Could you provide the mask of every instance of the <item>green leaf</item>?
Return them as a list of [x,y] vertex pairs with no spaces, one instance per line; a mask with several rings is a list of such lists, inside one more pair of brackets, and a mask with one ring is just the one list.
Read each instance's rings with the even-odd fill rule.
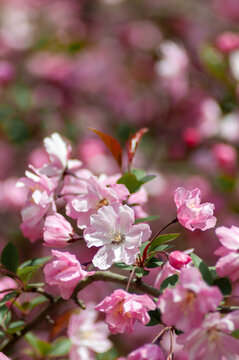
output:
[[68,354],[71,346],[71,342],[70,339],[66,338],[62,338],[64,339],[57,339],[52,345],[52,347],[48,354],[49,357],[53,357],[64,356]]
[[196,267],[198,268],[202,275],[202,277],[206,283],[207,282],[210,285],[212,285],[213,281],[213,279],[210,271],[208,267],[204,261],[199,257],[196,254],[192,253],[190,255],[195,266]]
[[172,241],[177,238],[180,234],[178,233],[175,233],[171,234],[166,234],[160,235],[154,239],[150,247],[149,248],[149,252],[153,251],[155,249],[159,246],[165,243],[166,242]]
[[37,265],[33,265],[35,266],[27,266],[23,268],[18,268],[18,269],[17,273],[20,278],[24,283],[28,283],[39,269],[40,267]]
[[137,267],[135,270],[135,274],[138,278],[142,278],[141,277],[149,274],[149,271],[142,269],[144,268]]
[[98,353],[96,356],[96,360],[116,360],[118,357],[118,352],[115,348],[111,348],[110,350],[104,353]]
[[232,287],[231,283],[229,279],[225,277],[220,278],[216,279],[213,281],[213,285],[218,286],[223,295],[228,296],[226,295],[230,295],[232,291]]
[[19,257],[18,252],[16,247],[13,243],[9,242],[4,248],[1,255],[1,264],[7,268],[9,270],[14,273],[16,272],[19,262]]
[[142,257],[145,247],[146,249],[146,246],[151,242],[149,241],[145,241],[145,242],[141,244],[140,249],[140,254]]
[[139,180],[146,176],[146,174],[144,170],[140,169],[132,168],[131,171],[131,173],[135,175],[137,179],[138,180]]
[[176,274],[173,275],[165,279],[162,283],[160,289],[160,291],[162,291],[167,288],[171,288],[175,286],[178,281],[178,275]]
[[141,181],[137,180],[136,176],[134,174],[130,173],[126,173],[119,179],[118,179],[117,183],[120,184],[124,184],[127,188],[131,194],[137,192],[142,184],[143,184]]
[[159,259],[156,257],[152,257],[148,260],[150,261],[147,261],[146,266],[148,268],[155,268],[163,265],[163,261]]
[[28,332],[25,336],[25,338],[32,348],[38,354],[44,356],[48,355],[48,354],[52,348],[52,345],[46,342],[39,339],[33,334],[30,332]]
[[46,297],[42,295],[40,295],[38,296],[33,298],[31,301],[23,303],[21,306],[24,310],[28,310],[33,309],[38,306],[46,302],[47,301],[48,301]]
[[12,291],[14,292],[11,292],[5,295],[0,301],[0,306],[3,305],[10,300],[14,298],[15,298],[18,293],[17,291]]
[[148,324],[145,326],[153,326],[157,325],[161,323],[161,316],[160,311],[157,307],[156,309],[148,312],[149,316],[150,316],[150,320]]
[[231,333],[232,336],[238,339],[239,337],[239,329],[236,330]]
[[133,265],[127,265],[124,263],[114,263],[115,266],[120,269],[130,271],[133,269]]
[[143,222],[147,222],[154,221],[159,219],[159,215],[151,215],[153,216],[149,216],[144,218],[139,218],[135,220],[135,224],[141,223]]
[[156,179],[156,175],[148,175],[144,177],[139,180],[144,184],[154,179],[155,177]]
[[48,257],[37,258],[31,259],[26,261],[19,266],[19,270],[20,269],[31,266],[42,266],[53,257],[51,256],[46,256]]
[[11,313],[6,305],[2,305],[1,307],[0,305],[0,323],[3,324],[4,322],[5,326],[10,322],[11,318]]
[[25,325],[24,321],[18,320],[20,321],[15,321],[11,323],[8,327],[7,331],[10,335],[11,334],[17,333],[17,332],[22,330]]

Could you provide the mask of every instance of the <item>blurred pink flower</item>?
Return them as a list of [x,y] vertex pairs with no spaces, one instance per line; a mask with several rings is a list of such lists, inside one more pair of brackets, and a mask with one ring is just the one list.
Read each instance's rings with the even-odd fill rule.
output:
[[221,242],[222,246],[218,248],[215,252],[215,254],[221,256],[221,257],[216,264],[216,270],[219,276],[223,277],[227,276],[233,281],[239,280],[239,256],[238,252],[239,248],[239,228],[234,226],[228,228],[223,226],[218,228],[217,228],[215,232],[218,237],[220,242]]
[[9,291],[3,292],[2,291],[6,289],[13,289],[17,288],[17,284],[16,284],[15,280],[7,276],[5,276],[0,279],[0,292],[1,290],[0,297],[0,301],[8,292],[9,294]]
[[135,218],[134,217],[134,211],[129,206],[125,205],[121,206],[118,202],[109,206],[105,206],[99,209],[98,212],[90,217],[90,226],[84,232],[84,237],[88,247],[96,246],[101,248],[94,257],[92,261],[95,266],[102,270],[104,270],[108,268],[116,262],[123,262],[130,265],[134,263],[140,246],[142,242],[148,240],[151,234],[150,228],[148,224],[140,224],[134,225]]
[[189,360],[209,360],[207,359],[220,360],[225,359],[234,359],[236,360],[239,353],[239,340],[231,336],[230,335],[232,331],[238,329],[239,311],[235,311],[221,318],[220,313],[213,313],[208,315],[200,326],[194,329],[189,329],[189,332],[178,336],[177,341],[178,344],[184,345],[184,349],[188,352],[188,356]]
[[136,319],[142,323],[142,324],[146,325],[150,320],[148,313],[149,310],[154,310],[156,307],[155,303],[150,299],[148,295],[142,295],[130,294],[123,290],[119,289],[116,289],[111,296],[107,296],[102,302],[95,307],[96,310],[106,313],[106,317],[105,321],[108,325],[109,329],[113,334],[126,332],[131,334],[133,330],[133,325]]
[[5,85],[9,83],[14,78],[15,74],[15,68],[13,64],[8,61],[6,61],[2,60],[1,62],[0,60],[0,83],[1,85]]
[[20,178],[16,186],[21,187],[25,187],[28,191],[27,199],[23,208],[21,212],[23,222],[20,227],[22,231],[24,236],[28,238],[33,242],[37,239],[42,237],[43,229],[44,217],[53,213],[57,210],[54,202],[53,195],[54,190],[55,186],[55,182],[43,175],[39,174],[39,172],[32,167],[31,167],[34,173],[26,171],[26,177]]
[[68,202],[66,206],[66,212],[68,216],[73,218],[77,218],[77,226],[82,229],[83,229],[90,224],[90,216],[96,213],[97,210],[114,202],[120,202],[124,200],[128,197],[129,193],[125,185],[121,184],[116,184],[112,187],[108,187],[95,176],[91,176],[87,182],[87,193],[82,195],[77,196]]
[[72,347],[70,351],[70,360],[95,360],[95,352],[99,353],[108,351],[112,346],[111,341],[107,337],[110,335],[107,325],[101,321],[96,322],[98,314],[94,309],[94,304],[89,303],[86,309],[77,314],[73,314],[70,318],[68,329],[68,335],[72,343]]
[[44,272],[46,279],[46,283],[52,285],[56,285],[60,288],[60,293],[63,299],[69,299],[72,293],[78,282],[86,278],[86,277],[94,274],[94,272],[88,272],[83,269],[80,263],[76,258],[76,256],[67,252],[61,252],[56,250],[52,250],[52,255],[56,257],[56,260],[54,260],[50,263],[46,264],[44,268]]
[[174,200],[176,204],[177,210],[177,218],[181,225],[192,231],[196,229],[200,229],[204,231],[215,226],[216,221],[216,217],[212,215],[215,207],[212,203],[208,203],[200,204],[201,200],[201,191],[197,188],[192,191],[186,191],[184,188],[180,187],[175,190],[174,195]]
[[161,349],[158,345],[150,344],[146,344],[141,347],[133,351],[128,355],[127,360],[163,360],[166,358],[165,357]]
[[199,326],[203,320],[205,314],[210,311],[214,311],[220,303],[223,297],[217,286],[208,286],[202,279],[200,272],[195,268],[183,268],[179,276],[180,284],[178,284],[173,288],[167,288],[159,299],[157,304],[162,314],[162,321],[168,326],[174,326],[183,331],[188,331],[195,327]]
[[218,49],[224,53],[229,53],[229,52],[239,48],[239,35],[235,33],[231,32],[228,31],[221,34],[216,38],[216,45]]
[[218,143],[214,145],[212,149],[213,155],[220,169],[226,172],[230,172],[235,171],[237,164],[237,153],[236,149],[232,146],[227,144],[222,143]]
[[5,355],[1,352],[0,353],[0,360],[12,360],[10,358]]
[[43,239],[45,243],[45,245],[49,246],[58,247],[63,247],[67,245],[68,245],[68,241],[72,239],[78,238],[80,237],[76,234],[75,234],[71,225],[61,214],[55,213],[54,215],[48,216],[46,218],[43,229]]

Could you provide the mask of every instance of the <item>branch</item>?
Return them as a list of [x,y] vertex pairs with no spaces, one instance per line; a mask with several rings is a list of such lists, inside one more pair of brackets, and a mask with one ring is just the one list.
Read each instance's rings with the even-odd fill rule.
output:
[[[45,309],[41,312],[31,321],[26,325],[20,333],[14,334],[11,340],[7,344],[3,344],[2,348],[0,350],[5,353],[9,352],[16,343],[29,331],[30,331],[42,321],[50,311],[67,301],[61,298],[57,298],[53,300],[53,297],[43,291],[39,291],[40,289],[33,288],[28,290],[30,292],[36,292],[41,293],[49,299],[49,303]],[[94,273],[94,274],[79,282],[70,298],[76,302],[78,293],[92,283],[96,281],[112,282],[126,286],[128,282],[128,277],[108,271],[98,271]],[[161,294],[159,290],[142,282],[142,281],[135,280],[130,284],[130,289],[134,290],[138,290],[148,294],[152,296],[157,297]]]

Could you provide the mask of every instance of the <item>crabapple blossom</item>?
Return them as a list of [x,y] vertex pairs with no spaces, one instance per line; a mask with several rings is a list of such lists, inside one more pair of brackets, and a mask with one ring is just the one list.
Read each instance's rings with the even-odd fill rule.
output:
[[44,218],[47,215],[53,214],[56,210],[53,194],[55,187],[55,182],[46,176],[41,174],[35,169],[31,167],[34,173],[26,171],[26,176],[20,179],[17,184],[18,187],[25,187],[28,191],[27,199],[23,208],[21,212],[23,222],[20,227],[23,233],[23,235],[30,239],[32,242],[37,239],[42,237]]
[[99,353],[108,351],[112,346],[112,344],[108,337],[110,333],[106,324],[101,321],[96,322],[98,314],[94,309],[94,304],[90,303],[87,306],[86,310],[71,315],[69,322],[68,329],[68,335],[71,341],[72,345],[70,352],[69,360],[95,360],[95,352]]
[[78,238],[80,237],[76,234],[75,234],[71,225],[61,214],[55,213],[54,215],[48,216],[46,218],[43,229],[43,237],[45,244],[45,245],[49,246],[58,247],[63,247],[67,245],[68,241],[72,239]]
[[216,229],[216,234],[221,242],[222,246],[218,248],[215,252],[216,255],[222,256],[216,264],[216,270],[219,276],[223,277],[227,276],[233,281],[239,280],[239,252],[238,254],[239,246],[239,228],[234,226],[228,228],[223,226]]
[[85,279],[86,277],[94,274],[94,272],[88,272],[84,270],[80,263],[76,258],[76,256],[67,252],[61,252],[56,250],[52,250],[52,255],[56,257],[56,260],[54,260],[50,263],[46,264],[44,268],[45,278],[46,276],[46,282],[51,285],[56,285],[60,288],[60,293],[63,299],[69,299],[74,289],[79,281]]
[[221,318],[220,314],[218,312],[207,315],[207,316],[202,324],[186,333],[178,336],[177,341],[178,344],[184,345],[184,349],[187,351],[189,360],[206,360],[210,359],[217,360],[236,360],[239,353],[239,340],[231,336],[230,335],[232,331],[238,329],[239,313],[238,310]]
[[119,202],[124,200],[128,197],[129,193],[126,187],[122,184],[115,184],[114,188],[108,187],[99,180],[95,176],[91,176],[87,182],[87,193],[76,197],[67,204],[66,208],[66,212],[68,216],[74,218],[72,219],[77,219],[77,224],[79,228],[83,229],[90,224],[90,216],[96,213],[101,207],[106,206],[114,202]]
[[148,295],[142,295],[130,294],[123,290],[118,289],[113,292],[112,296],[107,296],[102,302],[95,307],[96,310],[106,313],[106,319],[105,321],[108,325],[109,329],[113,334],[126,332],[128,333],[132,333],[135,320],[139,321],[145,325],[150,321],[150,318],[147,311],[156,309],[155,303],[150,299]]
[[134,212],[128,205],[120,205],[118,202],[109,206],[105,206],[99,209],[98,212],[90,217],[90,226],[84,232],[84,237],[88,247],[96,246],[101,248],[94,257],[92,261],[95,266],[102,270],[109,268],[114,262],[123,262],[129,265],[134,263],[141,244],[141,242],[148,240],[151,234],[150,228],[148,224],[140,224],[134,225],[135,218],[134,217]]
[[159,299],[157,304],[162,314],[162,321],[168,326],[174,326],[183,331],[188,331],[193,328],[199,326],[207,312],[216,310],[222,299],[222,295],[217,286],[209,286],[203,281],[200,273],[197,268],[183,268],[179,276],[180,284],[178,284],[173,288],[167,288]]
[[197,188],[192,191],[186,191],[184,188],[180,187],[175,190],[174,195],[174,200],[176,204],[177,210],[177,218],[180,224],[193,232],[196,229],[206,230],[215,226],[216,221],[216,217],[212,215],[215,207],[212,203],[208,203],[200,204],[201,200],[201,191]]
[[181,271],[182,268],[186,267],[191,260],[190,256],[180,251],[174,251],[169,254],[169,258],[167,262],[163,264],[162,268],[158,274],[155,281],[154,286],[158,288],[160,288],[161,285],[164,280],[170,276],[174,275],[175,274],[179,275]]
[[0,360],[12,360],[10,358],[5,355],[1,352],[0,353]]
[[141,347],[133,351],[128,355],[127,360],[163,360],[166,358],[165,357],[161,349],[158,345],[150,344],[146,344]]

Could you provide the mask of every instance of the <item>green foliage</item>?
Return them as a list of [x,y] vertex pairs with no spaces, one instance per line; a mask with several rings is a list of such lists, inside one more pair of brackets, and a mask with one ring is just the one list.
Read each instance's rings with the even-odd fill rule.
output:
[[171,288],[175,286],[178,281],[178,275],[176,274],[173,275],[165,279],[162,283],[160,289],[160,291],[162,291],[167,288]]
[[0,324],[4,326],[8,326],[6,325],[10,322],[11,318],[11,313],[6,305],[1,305],[0,308]]
[[98,353],[96,356],[96,360],[114,360],[118,358],[118,352],[115,348],[111,348],[111,349],[104,353]]
[[166,234],[160,235],[154,239],[152,243],[149,248],[149,252],[154,251],[161,245],[167,242],[172,241],[177,238],[180,234],[178,233],[175,233],[171,234]]
[[19,262],[19,257],[18,252],[16,247],[13,243],[9,242],[4,248],[1,254],[1,264],[9,270],[14,273],[16,272]]
[[155,268],[163,265],[163,261],[157,258],[157,257],[151,256],[153,257],[150,257],[146,264],[146,267],[149,268]]
[[133,267],[135,266],[131,265],[127,265],[124,263],[118,262],[120,263],[114,263],[114,267],[115,266],[120,269],[129,271],[133,270]]
[[[26,261],[19,266],[17,272],[18,275],[22,281],[26,284],[32,279],[35,274],[47,261],[51,259],[51,257],[43,257],[41,258],[37,258]],[[39,284],[35,284],[35,286],[40,286],[45,285],[41,283],[37,283]],[[34,286],[34,284],[31,284],[31,286]]]
[[159,215],[154,215],[150,216],[143,218],[139,218],[135,220],[135,224],[141,223],[143,222],[147,222],[145,223],[152,221],[158,220],[159,219]]
[[32,350],[32,354],[43,357],[49,359],[57,357],[61,357],[67,355],[70,349],[71,344],[69,339],[65,338],[61,338],[52,343],[50,343],[41,340],[32,333],[28,332],[25,336],[25,338],[31,347],[33,351]]
[[135,270],[135,274],[138,278],[142,278],[140,277],[145,276],[149,274],[149,271],[142,269],[144,268],[137,267]]
[[16,333],[22,330],[25,324],[24,321],[18,320],[13,322],[9,325],[7,330],[8,334],[12,334],[11,335]]
[[127,188],[131,194],[137,192],[143,184],[144,184],[154,179],[155,177],[155,175],[145,175],[145,173],[143,170],[139,169],[132,169],[131,173],[127,172],[116,182],[119,184],[124,184]]
[[150,320],[148,324],[145,326],[153,326],[157,325],[161,323],[161,316],[160,311],[157,307],[156,309],[148,312],[149,316],[150,316]]
[[232,287],[231,283],[229,279],[225,277],[221,277],[223,278],[218,278],[213,281],[213,285],[218,286],[220,290],[224,296],[230,295],[232,291]]
[[4,296],[0,301],[0,306],[5,304],[6,303],[10,300],[16,297],[18,293],[17,291],[13,291],[9,293]]
[[210,285],[214,284],[213,283],[213,278],[211,273],[208,267],[204,261],[199,257],[196,254],[192,253],[190,255],[194,264],[194,266],[198,268],[202,275],[203,280],[209,284]]

